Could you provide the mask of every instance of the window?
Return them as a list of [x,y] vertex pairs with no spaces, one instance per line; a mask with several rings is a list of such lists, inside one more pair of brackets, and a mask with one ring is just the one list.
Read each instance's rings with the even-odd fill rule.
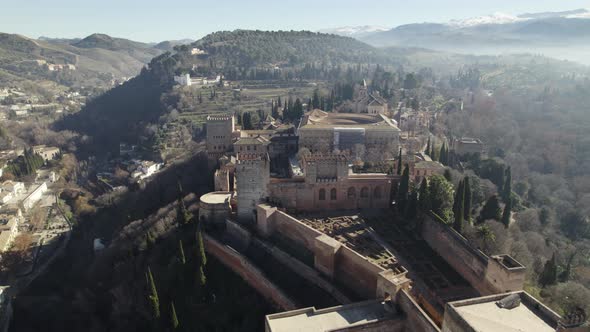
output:
[[247,150],[250,151],[250,146],[247,146]]
[[319,192],[319,200],[323,201],[324,200],[326,199],[326,194],[325,189],[320,189]]
[[367,187],[363,187],[360,194],[361,198],[368,198],[369,196],[369,189]]
[[347,195],[349,199],[353,199],[356,198],[356,189],[354,187],[350,187],[349,189],[348,187]]
[[332,200],[336,200],[337,198],[337,192],[336,188],[332,188],[330,192],[330,199]]
[[374,198],[381,198],[382,195],[381,188],[382,187],[378,186],[374,188],[374,195],[373,193]]

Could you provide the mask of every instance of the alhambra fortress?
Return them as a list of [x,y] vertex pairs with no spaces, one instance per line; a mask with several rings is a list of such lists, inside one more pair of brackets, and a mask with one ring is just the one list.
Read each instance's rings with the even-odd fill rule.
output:
[[[260,130],[240,130],[231,115],[208,116],[207,121],[207,152],[214,171],[214,191],[200,197],[199,219],[211,230],[204,237],[207,251],[233,270],[276,306],[278,313],[267,315],[265,319],[266,332],[303,331],[554,331],[587,331],[576,315],[561,317],[523,290],[526,268],[509,255],[488,256],[468,242],[463,236],[431,214],[420,214],[414,230],[397,220],[392,205],[400,178],[397,173],[357,172],[353,168],[354,150],[372,151],[375,160],[396,156],[400,148],[404,149],[403,162],[411,167],[411,180],[416,183],[433,174],[442,174],[444,167],[421,153],[413,151],[401,142],[398,123],[389,117],[387,104],[377,95],[362,93],[352,113],[329,113],[318,110],[308,111],[298,124],[287,126],[270,121]],[[282,272],[300,281],[295,290],[279,282],[265,266],[277,264]],[[482,151],[477,140],[464,140],[452,145],[455,150],[471,149],[475,152]],[[256,259],[249,255],[253,247],[264,253],[264,259]],[[302,305],[309,302],[326,304],[321,308]],[[390,160],[394,170],[398,160]]]

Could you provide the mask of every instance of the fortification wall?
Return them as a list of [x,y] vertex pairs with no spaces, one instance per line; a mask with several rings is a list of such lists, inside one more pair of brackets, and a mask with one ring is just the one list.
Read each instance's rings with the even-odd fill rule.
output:
[[507,261],[511,262],[514,266],[506,266],[501,263],[501,259],[489,257],[479,250],[471,246],[467,240],[461,235],[451,228],[435,220],[429,216],[425,216],[422,228],[422,236],[432,249],[433,249],[442,257],[459,273],[479,292],[483,295],[488,295],[510,291],[522,290],[524,284],[526,268],[510,257],[505,255]]
[[243,278],[249,285],[255,289],[267,299],[279,307],[283,310],[294,310],[296,307],[295,303],[279,288],[275,285],[257,268],[245,257],[229,247],[222,244],[206,234],[203,234],[203,237],[206,251],[221,261],[221,262]]
[[406,330],[411,331],[434,332],[440,332],[439,328],[429,317],[422,309],[411,297],[406,290],[402,290],[397,293],[395,300],[401,309],[406,315]]
[[[288,240],[313,254],[315,268],[328,278],[354,292],[360,297],[366,299],[374,299],[382,296],[382,291],[397,290],[407,283],[406,277],[397,278],[393,275],[382,275],[386,270],[371,262],[366,258],[335,240],[292,217],[285,213],[262,203],[258,208],[258,214],[257,227],[259,234],[268,237],[275,233]],[[381,284],[378,291],[378,281],[381,277]]]

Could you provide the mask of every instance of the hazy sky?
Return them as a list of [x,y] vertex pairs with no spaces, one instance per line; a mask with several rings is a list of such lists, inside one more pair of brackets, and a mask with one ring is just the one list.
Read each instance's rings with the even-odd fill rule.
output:
[[458,19],[491,14],[495,12],[502,12],[515,15],[527,12],[558,11],[590,7],[590,1],[586,0],[407,0],[291,0],[287,1],[273,0],[142,0],[0,0],[0,32],[17,33],[32,37],[44,36],[55,37],[83,37],[95,32],[147,42],[187,38],[196,39],[210,32],[221,30],[245,29],[284,30],[315,30],[350,25],[379,25],[392,27],[407,23],[426,22],[445,22],[451,19]]

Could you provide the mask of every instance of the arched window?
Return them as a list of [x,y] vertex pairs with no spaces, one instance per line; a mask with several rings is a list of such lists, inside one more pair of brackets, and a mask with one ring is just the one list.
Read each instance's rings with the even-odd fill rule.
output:
[[325,188],[324,190],[323,188],[319,190],[319,200],[323,200],[322,201],[326,199],[326,195]]
[[380,186],[378,186],[374,188],[374,195],[373,193],[374,198],[381,198],[382,194],[382,191]]
[[336,200],[337,198],[337,192],[336,188],[332,188],[330,192],[330,199],[332,200]]
[[354,187],[350,187],[349,189],[348,187],[347,195],[349,199],[353,199],[356,198],[356,189]]
[[363,187],[360,194],[361,198],[368,198],[369,196],[369,189],[367,187]]

